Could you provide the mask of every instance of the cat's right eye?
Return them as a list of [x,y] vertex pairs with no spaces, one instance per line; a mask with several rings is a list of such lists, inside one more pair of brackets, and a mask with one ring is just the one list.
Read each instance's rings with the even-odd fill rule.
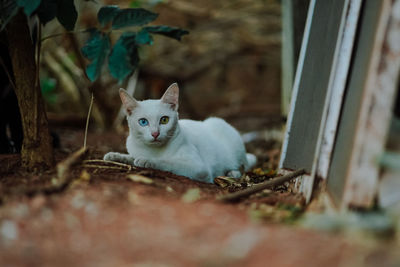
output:
[[148,124],[148,120],[144,118],[142,118],[138,120],[139,125],[142,126],[147,126]]

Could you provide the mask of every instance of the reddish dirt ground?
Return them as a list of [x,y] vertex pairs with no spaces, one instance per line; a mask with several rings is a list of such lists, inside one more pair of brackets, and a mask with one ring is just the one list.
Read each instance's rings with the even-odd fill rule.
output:
[[[204,184],[163,172],[147,170],[115,170],[77,166],[68,173],[74,180],[66,189],[55,191],[40,191],[40,187],[51,185],[51,179],[56,176],[55,170],[37,175],[24,172],[18,168],[19,157],[15,155],[2,155],[0,159],[0,186],[2,201],[0,208],[0,266],[7,266],[400,266],[400,258],[397,242],[393,239],[378,240],[359,236],[355,237],[303,229],[297,226],[285,214],[284,206],[302,208],[302,200],[298,195],[280,190],[232,204],[221,203],[214,197],[227,191],[214,184]],[[106,150],[124,151],[124,137],[113,133],[98,134],[90,132],[88,146],[96,149],[90,153],[90,158],[100,158]],[[78,148],[83,139],[83,133],[75,130],[59,129],[63,150],[57,150],[57,161],[61,160]],[[266,204],[284,213],[271,213],[267,216],[254,216],[255,207]],[[152,183],[148,184],[127,179],[128,174],[137,174],[151,178]],[[194,199],[181,197],[191,188],[197,188],[201,191]]]

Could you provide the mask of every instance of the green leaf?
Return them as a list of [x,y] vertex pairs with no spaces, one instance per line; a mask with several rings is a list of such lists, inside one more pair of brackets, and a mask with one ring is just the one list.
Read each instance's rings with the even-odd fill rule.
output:
[[41,2],[41,0],[16,0],[18,6],[23,8],[26,15],[30,16],[39,6]]
[[122,81],[135,70],[139,62],[139,58],[138,53],[137,46],[135,42],[136,38],[136,34],[127,32],[127,33],[122,34],[114,46],[111,53],[109,57],[109,69],[112,76],[116,78],[120,81]]
[[142,7],[153,7],[163,2],[166,2],[166,0],[131,0],[129,6],[129,7],[133,8]]
[[126,8],[128,9],[123,9],[118,11],[113,20],[112,24],[112,28],[115,29],[119,29],[124,27],[135,26],[141,26],[155,20],[158,16],[158,14],[154,13],[142,8]]
[[129,7],[133,8],[137,8],[143,6],[143,1],[141,0],[132,0],[129,5]]
[[47,78],[40,79],[41,90],[43,97],[48,103],[55,104],[57,99],[57,96],[55,92],[56,87],[57,83],[55,79],[50,78],[46,77]]
[[11,19],[15,16],[18,11],[18,7],[15,1],[16,0],[0,0],[0,31],[2,31],[6,26]]
[[98,20],[102,27],[103,27],[107,24],[112,21],[117,14],[119,10],[120,10],[118,6],[110,5],[109,6],[105,6],[101,8],[98,12],[97,16]]
[[91,30],[91,35],[85,45],[81,50],[83,55],[92,62],[87,66],[86,71],[87,75],[91,81],[95,81],[97,79],[101,72],[102,67],[109,53],[110,49],[110,39],[108,35],[102,33],[96,29]]
[[149,32],[143,29],[136,35],[136,36],[135,40],[137,44],[142,45],[152,45],[153,43],[153,39]]
[[75,25],[78,15],[76,9],[75,10],[74,0],[58,0],[57,13],[57,18],[59,22],[63,25],[66,30],[71,31],[74,29]]
[[174,27],[164,26],[148,26],[143,28],[143,30],[145,30],[148,32],[156,34],[160,34],[168,37],[173,38],[180,41],[182,36],[190,33],[186,30]]
[[57,5],[58,1],[56,0],[42,0],[40,5],[38,9],[37,8],[37,13],[39,17],[40,21],[43,25],[47,24],[47,23],[56,17],[57,13]]

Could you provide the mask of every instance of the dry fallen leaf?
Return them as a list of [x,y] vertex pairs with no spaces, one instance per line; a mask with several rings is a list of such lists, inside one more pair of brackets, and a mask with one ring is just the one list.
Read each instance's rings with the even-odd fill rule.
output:
[[256,222],[268,221],[278,223],[276,222],[293,223],[299,217],[302,212],[302,208],[298,206],[278,205],[279,206],[265,204],[263,203],[259,205],[258,203],[254,203],[250,206],[249,213],[250,219]]
[[218,185],[223,188],[233,185],[237,183],[238,183],[238,179],[233,178],[225,176],[219,176],[214,179],[214,183]]
[[[90,182],[91,176],[87,171],[87,170],[83,169],[79,177],[73,180],[73,181],[70,185],[71,189],[72,188],[79,185],[86,185]],[[53,184],[54,186],[54,183]]]
[[79,179],[83,181],[89,181],[91,177],[90,178],[90,174],[85,170],[84,169],[81,173],[80,177]]
[[137,182],[145,184],[152,184],[153,182],[153,180],[147,177],[142,175],[132,174],[130,175],[128,175],[127,178],[135,182]]
[[185,203],[191,203],[196,201],[200,199],[202,197],[200,196],[201,190],[198,188],[190,188],[182,195],[181,200]]
[[139,196],[139,195],[132,191],[129,191],[128,194],[128,200],[131,204],[135,204],[136,205],[141,204],[141,202]]
[[277,175],[276,174],[276,170],[271,169],[267,169],[257,168],[252,171],[252,172],[257,175],[262,176],[269,176],[269,177]]
[[170,193],[175,192],[175,191],[171,186],[167,186],[165,187],[166,191]]

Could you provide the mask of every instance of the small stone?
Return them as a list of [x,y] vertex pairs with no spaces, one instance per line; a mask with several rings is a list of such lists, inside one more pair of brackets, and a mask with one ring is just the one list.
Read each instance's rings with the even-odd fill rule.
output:
[[22,218],[23,218],[29,215],[29,207],[25,204],[19,204],[14,208],[12,209],[12,213],[14,217],[19,219]]
[[82,192],[78,192],[72,199],[70,203],[72,207],[74,207],[76,209],[80,209],[84,207],[86,203],[84,195]]
[[86,204],[84,209],[87,214],[93,217],[95,217],[99,214],[99,210],[96,204],[92,202],[91,202],[87,204]]
[[245,229],[241,231],[234,233],[229,239],[224,249],[223,254],[224,256],[230,259],[234,259],[239,260],[245,258],[251,251],[255,247],[256,247],[260,240],[260,236],[259,232],[255,229]]
[[1,237],[7,241],[13,241],[17,239],[18,239],[18,228],[15,222],[10,220],[4,220],[1,224],[0,229],[0,233]]
[[66,213],[64,214],[65,222],[68,228],[73,229],[80,227],[80,222],[79,218],[74,215],[71,213]]
[[46,222],[50,222],[53,218],[54,216],[52,210],[48,208],[44,208],[43,210],[42,208],[41,215],[42,219]]
[[39,195],[35,196],[32,200],[31,205],[34,210],[36,210],[40,208],[45,204],[46,200],[46,198],[42,195]]

